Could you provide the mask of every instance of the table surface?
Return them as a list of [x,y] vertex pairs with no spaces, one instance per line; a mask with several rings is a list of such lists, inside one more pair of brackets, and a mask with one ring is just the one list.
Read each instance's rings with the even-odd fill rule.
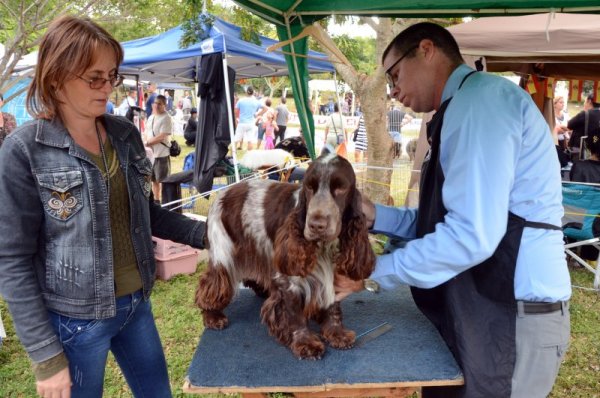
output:
[[281,345],[269,335],[266,326],[260,323],[260,307],[263,300],[244,288],[225,311],[230,321],[229,327],[221,331],[209,330],[204,331],[189,368],[183,392],[200,394],[215,393],[321,392],[336,390],[398,388],[463,384],[462,374],[452,355],[434,327],[415,306],[408,288],[403,288],[377,294],[364,291],[349,297],[342,303],[345,326],[355,331],[358,336],[385,322],[391,325],[392,329],[360,346],[349,350],[336,350],[328,346],[322,360],[298,360],[287,347]]

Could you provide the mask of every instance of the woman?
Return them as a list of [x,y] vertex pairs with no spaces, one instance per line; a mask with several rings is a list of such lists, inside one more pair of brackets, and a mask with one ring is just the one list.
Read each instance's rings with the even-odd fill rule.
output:
[[567,143],[570,137],[567,125],[569,118],[568,114],[564,110],[564,99],[562,96],[558,96],[553,99],[555,122],[554,133],[558,140],[558,144],[560,148],[564,151],[567,147]]
[[272,107],[272,102],[271,98],[267,97],[264,102],[264,104],[260,110],[256,114],[256,121],[258,129],[258,135],[257,148],[260,149],[265,133],[265,124],[270,117],[275,115],[275,111]]
[[330,114],[328,118],[328,122],[325,128],[325,144],[328,144],[335,148],[341,143],[345,142],[345,136],[343,128],[342,116],[339,112],[339,106],[336,102],[333,105],[333,113]]
[[38,392],[42,397],[70,396],[75,397],[98,397],[102,395],[104,372],[108,351],[112,351],[135,396],[171,396],[166,364],[149,299],[154,280],[155,264],[151,235],[202,248],[205,224],[165,210],[153,202],[150,181],[151,166],[146,156],[140,134],[133,124],[123,117],[104,114],[109,94],[123,81],[117,70],[123,58],[122,47],[106,31],[90,20],[66,16],[53,21],[40,43],[36,72],[27,95],[28,110],[36,119],[16,129],[6,140],[0,151],[0,291],[8,304],[18,336],[32,360]]
[[[11,133],[16,127],[16,122],[15,118],[12,114],[5,112],[0,112],[0,145],[1,147],[7,135]],[[4,99],[2,93],[0,93],[0,110],[4,104]]]
[[367,154],[368,140],[364,117],[362,114],[359,119],[359,124],[357,128],[356,139],[354,143],[355,145],[354,151],[355,153],[355,162],[367,162]]

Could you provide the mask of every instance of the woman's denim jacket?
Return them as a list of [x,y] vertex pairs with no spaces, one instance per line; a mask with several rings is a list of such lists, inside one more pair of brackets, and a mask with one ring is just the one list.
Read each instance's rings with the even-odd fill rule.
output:
[[[33,361],[40,362],[60,353],[63,349],[49,322],[47,309],[72,317],[87,319],[104,319],[115,315],[115,292],[112,242],[108,201],[109,194],[101,172],[85,150],[76,145],[60,122],[39,119],[25,124],[11,133],[0,148],[0,292],[9,306],[18,335]],[[143,286],[144,298],[148,298],[154,282],[155,267],[151,235],[203,248],[205,224],[166,210],[154,203],[151,191],[151,164],[147,158],[139,131],[125,118],[104,114],[102,121],[119,158],[120,166],[126,178],[129,193],[131,236]]]

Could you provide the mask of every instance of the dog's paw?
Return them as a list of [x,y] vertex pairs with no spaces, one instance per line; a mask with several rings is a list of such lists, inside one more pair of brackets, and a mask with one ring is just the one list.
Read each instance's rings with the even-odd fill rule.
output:
[[226,316],[222,312],[218,311],[203,311],[203,321],[205,328],[220,330],[225,329],[228,325],[228,320]]
[[294,339],[290,347],[294,355],[300,359],[310,359],[314,360],[321,359],[325,351],[325,344],[321,340],[317,334],[311,333],[306,333],[299,337]]
[[324,334],[325,339],[327,340],[330,346],[336,349],[349,349],[353,347],[355,342],[356,337],[355,332],[345,329],[336,329]]

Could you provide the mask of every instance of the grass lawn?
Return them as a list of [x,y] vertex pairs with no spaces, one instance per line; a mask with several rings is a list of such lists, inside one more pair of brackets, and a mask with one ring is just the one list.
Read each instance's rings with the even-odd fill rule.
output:
[[[200,313],[193,303],[193,299],[198,277],[204,265],[200,263],[197,273],[192,275],[179,275],[168,281],[157,281],[152,300],[155,315],[168,363],[172,387],[175,396],[183,396],[181,389],[189,365],[203,330]],[[593,291],[575,288],[571,302],[571,318],[572,322],[571,345],[551,397],[556,398],[568,397],[579,398],[600,398],[600,295]],[[6,304],[0,298],[0,310],[7,330],[8,338],[0,349],[0,397],[36,397],[34,379],[31,373],[28,358],[16,337]],[[132,397],[115,361],[110,357],[105,379],[105,397]],[[577,286],[591,287],[593,278],[589,272],[581,269],[571,269],[573,284]],[[185,146],[181,140],[182,154],[172,162],[173,172],[181,170],[184,156],[193,149]],[[392,182],[395,195],[402,196],[402,190],[397,187],[405,180],[401,178]],[[411,169],[408,164],[404,168]]]
[[[189,365],[203,329],[199,311],[192,302],[199,274],[203,266],[201,265],[195,275],[179,275],[168,281],[157,281],[152,300],[155,316],[166,354],[174,396],[183,396],[181,389]],[[571,302],[572,336],[571,345],[561,369],[558,380],[551,397],[594,398],[600,397],[600,296],[594,292],[575,288]],[[34,379],[31,374],[27,357],[24,351],[14,335],[14,330],[4,302],[0,300],[0,307],[9,337],[4,343],[0,351],[0,397],[35,397]],[[114,360],[110,358],[105,380],[105,397],[131,397],[125,382]],[[571,273],[575,285],[591,286],[592,278],[589,272],[574,268]]]

